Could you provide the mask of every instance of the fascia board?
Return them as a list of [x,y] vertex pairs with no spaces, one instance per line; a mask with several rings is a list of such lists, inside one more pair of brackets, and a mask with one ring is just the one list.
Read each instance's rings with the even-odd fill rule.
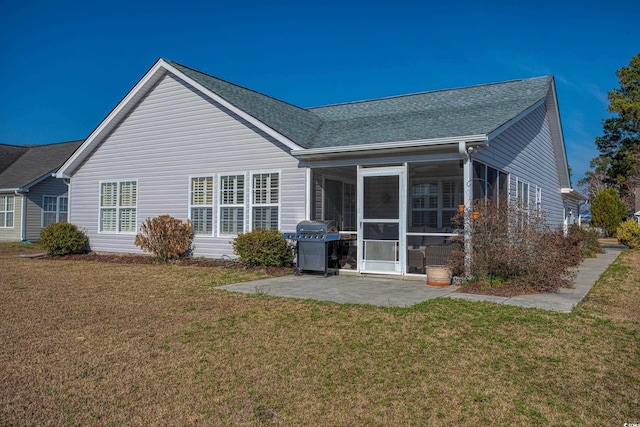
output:
[[552,78],[550,86],[551,96],[556,117],[556,121],[557,127],[559,131],[559,137],[562,149],[562,159],[564,167],[564,170],[566,181],[571,186],[571,182],[568,170],[569,166],[566,151],[566,147],[564,139],[563,131],[560,114],[559,106],[555,85],[555,80],[552,76]]
[[345,146],[337,146],[307,149],[292,150],[291,154],[297,157],[302,157],[314,155],[324,155],[352,153],[372,151],[391,150],[399,150],[415,148],[432,147],[447,145],[451,145],[457,147],[460,142],[469,143],[485,144],[488,139],[487,135],[483,134],[473,135],[450,137],[416,140],[365,144]]
[[151,68],[137,83],[106,117],[94,130],[87,138],[83,144],[75,151],[59,169],[55,176],[58,178],[70,178],[73,171],[73,166],[79,160],[83,160],[89,154],[95,143],[99,140],[99,136],[108,128],[111,123],[124,109],[128,107],[131,102],[145,86],[162,68],[166,68],[167,63],[160,58]]
[[253,125],[276,139],[292,150],[299,150],[301,147],[286,137],[265,124],[253,116],[229,102],[214,92],[197,82],[169,64],[163,61],[164,68],[190,84],[211,98]]

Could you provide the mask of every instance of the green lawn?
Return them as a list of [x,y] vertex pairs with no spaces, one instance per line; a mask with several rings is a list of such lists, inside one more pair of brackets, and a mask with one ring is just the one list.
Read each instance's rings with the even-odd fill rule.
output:
[[24,248],[0,245],[0,338],[0,425],[529,425],[620,425],[640,422],[640,252],[625,251],[596,285],[586,301],[570,314],[438,298],[405,310],[296,300],[259,295],[234,294],[214,289],[217,285],[256,276],[256,272],[168,265],[109,264],[92,261],[21,259],[15,255]]

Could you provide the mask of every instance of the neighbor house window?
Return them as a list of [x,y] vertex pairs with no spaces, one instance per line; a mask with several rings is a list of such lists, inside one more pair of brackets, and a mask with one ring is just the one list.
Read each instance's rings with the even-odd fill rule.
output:
[[213,226],[213,177],[191,177],[190,208],[190,217],[194,234],[199,235],[211,235]]
[[259,229],[278,229],[279,225],[279,173],[257,173],[252,175],[251,206],[251,226],[252,230]]
[[226,175],[220,176],[219,183],[219,234],[234,236],[244,232],[244,220],[245,184],[244,186],[245,179],[244,175]]
[[0,195],[0,228],[12,228],[14,225],[14,210],[15,202],[14,195]]
[[42,227],[45,227],[53,223],[60,222],[67,222],[67,217],[68,201],[67,197],[59,196],[43,196],[42,221]]
[[137,182],[132,180],[123,181],[105,182],[100,184],[100,221],[99,226],[100,232],[123,233],[135,233],[137,224]]

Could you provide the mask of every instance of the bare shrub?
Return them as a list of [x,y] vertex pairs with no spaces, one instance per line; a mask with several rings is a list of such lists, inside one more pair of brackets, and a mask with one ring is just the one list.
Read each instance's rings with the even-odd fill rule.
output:
[[595,258],[597,253],[604,253],[604,250],[598,239],[599,235],[597,230],[590,227],[580,226],[576,224],[569,225],[569,229],[567,238],[575,244],[579,246],[582,258]]
[[186,255],[189,251],[191,246],[193,233],[190,220],[184,222],[169,215],[162,215],[155,218],[149,218],[140,226],[140,230],[135,239],[135,244],[141,248],[144,252],[151,252],[159,261],[166,262],[172,259],[176,259]]
[[[489,287],[498,285],[518,288],[522,292],[549,292],[571,285],[572,273],[569,267],[577,265],[582,259],[579,246],[575,241],[564,236],[562,230],[550,228],[543,212],[532,210],[527,211],[504,202],[499,205],[495,200],[478,200],[473,203],[473,212],[466,212],[468,220],[468,230],[471,240],[470,273],[475,283],[480,283]],[[455,272],[464,272],[465,260],[465,251],[461,249],[453,252],[449,263]],[[456,218],[457,222],[464,223],[464,213]]]

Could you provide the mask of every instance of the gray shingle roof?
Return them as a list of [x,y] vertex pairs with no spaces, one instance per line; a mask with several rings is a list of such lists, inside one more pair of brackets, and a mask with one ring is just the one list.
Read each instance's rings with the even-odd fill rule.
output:
[[387,142],[395,142],[461,136],[489,134],[547,96],[552,77],[548,76],[453,89],[433,91],[400,96],[303,109],[251,90],[236,85],[171,61],[166,61],[186,75],[297,144],[304,148],[332,147]]
[[[58,169],[73,153],[84,141],[73,141],[71,142],[43,145],[19,147],[7,145],[0,145],[0,158],[4,158],[5,154],[12,155],[12,161],[8,164],[5,162],[0,163],[0,189],[20,189],[36,181],[49,173]],[[19,151],[21,155],[16,155]]]
[[309,111],[246,88],[234,84],[190,68],[172,61],[167,62],[191,78],[229,102],[296,143],[302,146],[309,145],[317,133],[322,123],[321,119]]

